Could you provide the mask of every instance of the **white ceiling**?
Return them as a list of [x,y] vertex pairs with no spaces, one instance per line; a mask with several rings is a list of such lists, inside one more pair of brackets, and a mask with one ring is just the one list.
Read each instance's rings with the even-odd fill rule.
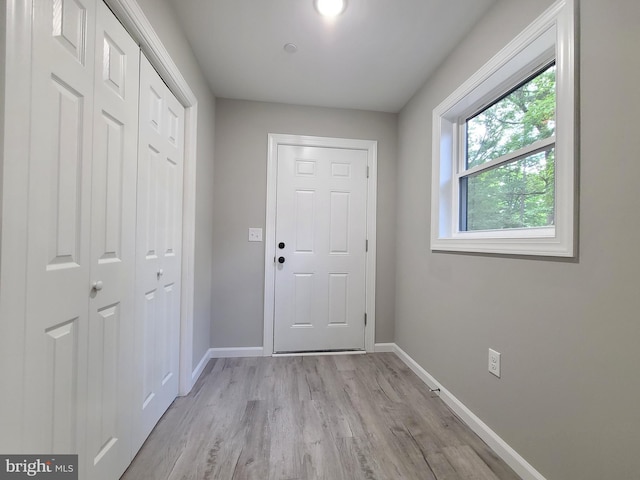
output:
[[[171,0],[214,94],[218,97],[251,100],[393,112],[398,112],[495,0],[348,0],[347,10],[340,16],[330,21],[315,12],[312,0]],[[288,42],[296,44],[299,50],[293,55],[284,51],[283,46]]]

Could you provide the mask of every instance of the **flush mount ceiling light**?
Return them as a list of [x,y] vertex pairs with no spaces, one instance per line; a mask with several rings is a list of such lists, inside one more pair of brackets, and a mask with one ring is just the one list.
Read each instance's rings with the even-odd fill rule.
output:
[[316,9],[321,15],[329,17],[334,17],[340,14],[345,10],[346,6],[346,0],[314,0],[314,4]]
[[292,54],[298,51],[298,46],[292,43],[286,43],[283,48],[285,52]]

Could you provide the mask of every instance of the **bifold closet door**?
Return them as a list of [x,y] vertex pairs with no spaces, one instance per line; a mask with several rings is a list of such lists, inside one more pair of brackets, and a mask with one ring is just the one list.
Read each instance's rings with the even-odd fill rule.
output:
[[116,480],[130,462],[131,446],[132,351],[134,300],[137,131],[139,49],[101,0],[34,0],[32,87],[29,105],[32,120],[29,161],[29,190],[26,337],[22,452],[33,453],[80,453],[80,479]]
[[180,325],[181,256],[184,131],[184,109],[170,91],[145,57],[141,54],[140,79],[140,116],[138,170],[136,303],[135,350],[138,382],[134,396],[134,452],[139,448],[162,415],[177,396],[178,383]]
[[135,380],[132,367],[134,346],[136,201],[138,136],[139,48],[102,0],[97,3],[95,70],[91,220],[91,293],[89,297],[87,412],[87,480],[114,480],[122,474],[130,462],[132,454],[132,399]]
[[94,85],[96,0],[33,0],[32,86],[29,101],[24,103],[31,108],[31,123],[29,161],[27,290],[25,337],[25,375],[23,387],[23,438],[22,453],[78,453],[84,456],[87,377],[87,353],[91,260],[91,191]]

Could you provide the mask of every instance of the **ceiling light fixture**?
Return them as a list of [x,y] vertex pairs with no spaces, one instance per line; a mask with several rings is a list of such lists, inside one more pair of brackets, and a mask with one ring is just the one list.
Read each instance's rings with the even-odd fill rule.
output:
[[314,0],[314,4],[316,9],[321,15],[329,17],[334,17],[340,15],[346,8],[346,0]]
[[298,48],[297,45],[296,45],[292,43],[286,43],[283,48],[285,52],[286,52],[291,54],[297,52]]

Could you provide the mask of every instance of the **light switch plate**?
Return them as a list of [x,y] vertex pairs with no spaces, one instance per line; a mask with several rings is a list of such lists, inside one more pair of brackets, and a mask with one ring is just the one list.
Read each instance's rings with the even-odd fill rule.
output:
[[262,228],[249,228],[249,234],[248,238],[249,242],[262,242],[263,239]]

